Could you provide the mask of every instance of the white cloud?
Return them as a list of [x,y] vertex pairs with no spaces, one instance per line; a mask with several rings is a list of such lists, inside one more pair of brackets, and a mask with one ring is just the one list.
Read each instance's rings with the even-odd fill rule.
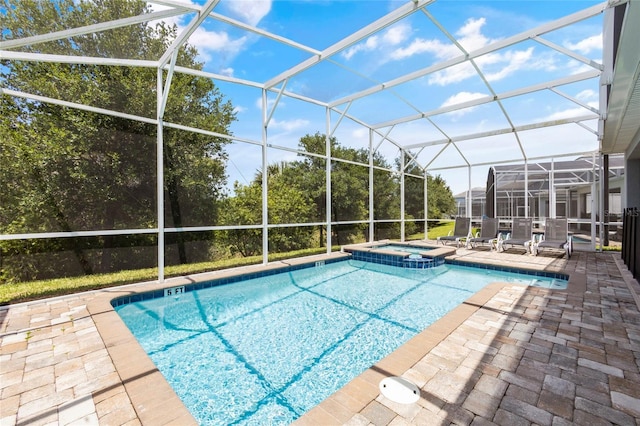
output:
[[573,50],[586,55],[594,51],[598,51],[602,50],[603,45],[602,34],[601,32],[600,34],[586,38],[576,43],[566,42],[564,44],[565,47],[571,50]]
[[438,40],[428,40],[417,38],[409,45],[405,47],[399,48],[392,52],[391,58],[397,60],[403,59],[422,53],[431,53],[440,58],[448,58],[456,54],[460,54],[460,50],[453,45],[445,44]]
[[452,96],[447,99],[442,103],[441,107],[445,107],[462,103],[469,101],[487,96],[487,95],[482,93],[476,92],[466,92],[462,91]]
[[271,0],[232,0],[224,3],[231,13],[244,22],[254,26],[258,24],[270,11],[272,2]]
[[533,55],[534,48],[532,46],[526,50],[507,51],[503,54],[484,55],[488,58],[482,57],[478,58],[478,65],[482,70],[484,65],[493,64],[506,64],[497,71],[485,73],[485,76],[488,81],[497,81],[502,79],[529,65],[533,66],[530,62]]
[[411,31],[411,27],[405,23],[400,23],[389,28],[380,35],[377,34],[369,37],[365,41],[350,47],[340,54],[349,61],[356,53],[371,51],[384,47],[395,46],[405,41]]
[[247,40],[245,36],[235,39],[230,38],[229,34],[223,31],[219,32],[206,30],[200,26],[191,36],[187,42],[197,48],[201,58],[207,61],[212,60],[212,53],[222,54],[229,57],[233,57],[241,51]]
[[[201,26],[193,32],[189,38],[188,43],[197,49],[201,60],[205,62],[212,60],[214,51],[218,55],[230,60],[237,55],[242,49],[248,40],[246,36],[234,39],[230,37],[228,33],[224,31],[210,31]],[[186,15],[180,15],[161,20],[170,26],[176,25],[178,34],[180,34],[186,27],[190,20]],[[169,7],[154,4],[150,4],[152,11],[159,11],[169,9]],[[195,5],[194,1],[186,0],[176,0],[179,2],[191,5]],[[229,70],[234,71],[230,68],[226,68],[220,71],[223,75],[232,75],[227,74]],[[149,22],[152,27],[158,21]]]
[[[409,46],[398,49],[391,54],[393,59],[403,59],[421,53],[431,53],[439,59],[445,60],[450,59],[463,53],[455,44],[448,42],[443,42],[437,39],[425,40],[427,39],[416,38]],[[465,23],[455,34],[459,36],[457,40],[460,45],[469,52],[485,46],[494,41],[481,34],[481,28],[487,21],[483,18],[477,19],[469,19]]]
[[[460,104],[469,101],[487,96],[487,95],[482,93],[476,92],[467,92],[463,91],[453,95],[445,100],[440,107],[445,107]],[[477,107],[468,107],[463,109],[452,111],[448,113],[444,114],[449,116],[453,118],[457,118],[462,116],[473,111]]]
[[595,100],[597,101],[599,98],[598,94],[593,90],[589,89],[587,89],[580,92],[576,95],[576,99],[584,101]]
[[[522,69],[539,69],[552,70],[556,68],[555,61],[552,55],[540,55],[534,58],[534,47],[523,50],[510,50],[489,53],[475,59],[476,63],[483,72],[488,81],[497,81],[512,75]],[[426,53],[432,54],[436,59],[445,61],[460,56],[463,52],[455,44],[437,39],[431,39],[415,38],[408,44],[395,49],[388,57],[393,60],[400,60]],[[482,48],[496,41],[483,34],[482,30],[487,21],[484,17],[475,19],[469,19],[456,31],[457,41],[468,53]],[[431,74],[428,78],[428,84],[442,86],[463,81],[478,74],[470,62],[465,62]],[[366,50],[361,44],[353,47],[361,50]]]
[[237,113],[243,113],[248,110],[248,108],[241,106],[236,105],[234,108],[234,112]]
[[478,19],[470,19],[466,21],[464,26],[459,29],[455,34],[459,36],[457,41],[468,51],[472,51],[485,46],[493,42],[494,40],[488,38],[480,32],[486,22],[485,18],[480,18]]
[[428,79],[428,83],[443,86],[453,83],[459,82],[476,75],[475,69],[469,61],[464,63],[450,67],[441,71],[431,74]]
[[310,123],[309,120],[302,119],[298,119],[278,121],[273,118],[270,123],[270,127],[273,129],[280,129],[289,132],[302,128],[306,126]]
[[220,70],[220,74],[224,75],[225,76],[232,77],[234,74],[234,69],[230,67],[228,67]]

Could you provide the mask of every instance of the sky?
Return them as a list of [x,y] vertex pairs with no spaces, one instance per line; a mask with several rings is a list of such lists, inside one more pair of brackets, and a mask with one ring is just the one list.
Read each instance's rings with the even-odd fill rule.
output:
[[[286,80],[285,91],[323,103],[336,103],[328,128],[326,107],[283,95],[274,110],[277,92],[267,94],[269,122],[267,129],[269,163],[295,160],[298,141],[303,135],[331,131],[341,145],[364,149],[370,145],[368,125],[377,128],[372,144],[392,162],[399,150],[381,134],[403,146],[410,146],[419,163],[446,179],[454,194],[485,183],[489,163],[555,155],[597,150],[597,118],[576,124],[531,130],[485,138],[477,137],[446,145],[432,143],[486,132],[581,115],[595,115],[599,104],[598,77],[568,83],[551,90],[507,97],[502,100],[439,113],[419,120],[384,125],[388,122],[490,96],[507,94],[518,89],[593,72],[596,68],[584,60],[602,63],[602,14],[542,35],[543,40],[577,55],[572,57],[532,39],[478,56],[473,61],[441,69],[348,103],[346,97],[456,58],[590,7],[601,2],[572,0],[558,1],[471,1],[437,0],[424,9],[383,27]],[[220,0],[213,13],[282,37],[293,46],[208,17],[187,41],[197,48],[206,71],[262,85],[402,6],[408,2],[392,0]],[[262,94],[259,88],[213,80],[223,94],[234,105],[238,119],[230,128],[238,139],[261,142]],[[229,146],[229,182],[249,183],[260,166],[262,152],[258,144],[235,142]],[[194,13],[168,19],[182,29],[195,17]],[[163,10],[167,6],[152,4],[153,10]],[[341,116],[344,111],[361,122]],[[274,88],[281,89],[284,83],[278,80]],[[478,166],[467,168],[467,162]]]

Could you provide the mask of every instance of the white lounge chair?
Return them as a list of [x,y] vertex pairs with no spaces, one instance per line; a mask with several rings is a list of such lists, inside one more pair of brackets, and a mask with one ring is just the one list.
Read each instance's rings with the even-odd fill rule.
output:
[[533,246],[533,254],[537,255],[540,249],[549,248],[563,250],[568,258],[570,258],[572,253],[572,242],[571,237],[568,232],[568,222],[566,218],[546,218],[544,233],[539,241],[535,242]]
[[465,243],[470,236],[471,230],[471,219],[468,217],[456,217],[455,222],[453,233],[450,232],[448,236],[437,237],[437,242],[442,242],[443,245],[450,241],[455,242],[457,247],[460,247],[461,242],[464,241]]
[[506,246],[523,246],[525,249],[527,254],[531,252],[532,248],[533,234],[533,223],[532,218],[513,218],[512,229],[511,234],[505,240],[501,240],[497,243],[499,244],[498,251],[504,251]]

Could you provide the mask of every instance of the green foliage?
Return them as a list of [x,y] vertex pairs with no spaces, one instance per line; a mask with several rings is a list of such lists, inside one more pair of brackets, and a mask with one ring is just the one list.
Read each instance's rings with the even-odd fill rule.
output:
[[[22,98],[3,95],[0,99],[0,161],[3,166],[0,170],[0,234],[156,227],[156,125]],[[5,61],[0,68],[0,84],[5,88],[151,118],[157,115],[157,70],[140,67]],[[226,183],[226,139],[166,128],[163,132],[166,212],[166,225],[176,227],[214,223]],[[98,0],[89,2],[70,0],[3,0],[3,40],[40,34],[148,13],[147,2],[135,0]],[[77,56],[158,59],[176,37],[177,27],[160,23],[153,27],[142,23],[113,30],[31,45],[25,48],[30,52]],[[232,104],[226,101],[210,79],[175,73],[173,77],[164,120],[225,134],[235,117]],[[39,272],[31,260],[36,253],[60,251],[66,243],[59,240],[0,243],[0,255],[16,251],[24,256],[3,259],[1,280],[36,279]],[[122,266],[107,253],[118,244],[118,238],[107,236],[100,239],[104,249],[103,256],[90,258],[80,245],[71,248],[85,275],[110,271]],[[177,64],[198,69],[197,51],[189,45],[179,50]],[[184,243],[179,241],[181,263],[187,261]],[[156,262],[153,255],[148,263]]]
[[[288,184],[281,170],[270,168],[268,179],[268,190],[267,205],[270,224],[291,224],[307,222],[312,213],[311,204],[307,196],[296,187]],[[235,183],[235,197],[228,199],[222,216],[223,225],[249,225],[262,223],[262,181],[261,174],[254,182],[246,186]],[[268,236],[269,252],[275,252],[290,251],[309,247],[313,231],[312,227],[278,227],[269,229]],[[238,253],[245,257],[257,255],[262,252],[262,229],[231,229],[226,232],[226,242],[232,253]]]
[[[326,159],[312,155],[299,154],[299,160],[269,165],[267,171],[269,224],[324,222],[326,218]],[[319,154],[325,153],[328,142],[332,156],[336,157],[331,164],[331,222],[364,221],[369,220],[369,168],[354,163],[369,164],[369,154],[367,150],[342,147],[335,138],[316,133],[301,137],[299,146],[302,151]],[[228,199],[222,216],[224,225],[258,225],[262,223],[262,207],[261,200],[263,175],[260,171],[254,177],[254,181],[248,185],[235,184],[235,196]],[[377,152],[373,157],[373,189],[374,219],[391,219],[397,221],[400,217],[400,183],[398,174],[383,170],[391,167]],[[312,227],[271,227],[269,231],[269,251],[284,251],[311,245]],[[262,250],[262,229],[236,229],[225,231],[226,241],[232,252],[247,256],[258,255]],[[430,192],[429,203],[430,212],[435,211],[442,215],[455,212],[455,204],[450,190],[442,178],[428,176],[428,183]],[[424,184],[422,179],[405,178],[405,219],[424,216]],[[332,241],[339,245],[363,241],[367,238],[368,223],[360,223],[346,226],[332,226]],[[400,224],[396,222],[375,226],[374,239],[395,238],[400,235]],[[405,222],[405,235],[417,232],[418,226],[415,222]],[[323,226],[317,235],[321,247],[324,243]],[[408,171],[415,174],[422,173],[415,168]]]
[[[427,187],[428,219],[444,219],[455,214],[456,210],[455,200],[452,193],[445,180],[439,175],[433,176],[427,174]],[[424,218],[424,181],[410,176],[405,178],[405,212],[415,217]],[[412,163],[405,169],[407,174],[419,176],[423,176],[424,174],[421,169]]]

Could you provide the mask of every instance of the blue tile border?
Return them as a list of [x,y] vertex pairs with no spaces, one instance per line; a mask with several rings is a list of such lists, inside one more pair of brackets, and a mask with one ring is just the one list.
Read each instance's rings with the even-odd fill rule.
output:
[[[185,286],[184,293],[238,282],[297,270],[311,268],[316,266],[316,260],[311,262],[268,269],[262,271],[240,274],[232,276],[200,282],[180,284],[179,286]],[[132,303],[164,297],[164,288],[156,290],[118,297],[110,301],[113,308]],[[324,265],[348,260],[344,258],[335,258],[333,259],[326,259],[322,260]]]
[[506,266],[486,264],[466,261],[462,261],[454,259],[446,259],[445,264],[464,266],[505,272],[516,273],[534,276],[564,280],[569,281],[569,276],[568,274],[545,271],[539,271]]

